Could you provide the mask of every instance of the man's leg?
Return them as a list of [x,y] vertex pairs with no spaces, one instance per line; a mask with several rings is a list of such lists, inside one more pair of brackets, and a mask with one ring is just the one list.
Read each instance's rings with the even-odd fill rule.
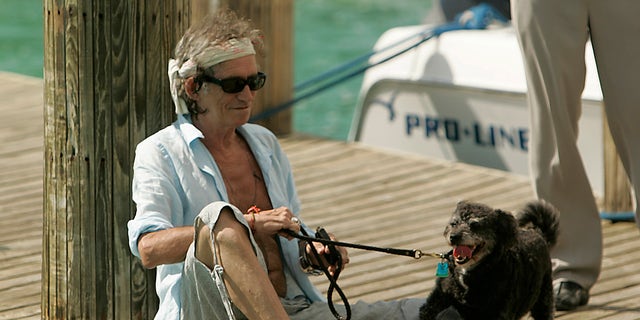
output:
[[[512,14],[522,48],[527,75],[528,93],[531,115],[530,165],[535,195],[552,203],[560,211],[560,234],[556,245],[552,250],[554,282],[560,291],[560,283],[566,281],[574,282],[588,290],[596,281],[600,273],[602,254],[601,224],[596,203],[577,147],[578,123],[581,112],[581,97],[586,69],[584,62],[586,41],[588,37],[588,12],[585,0],[514,0],[512,4]],[[586,303],[587,296],[582,295],[578,304]]]
[[[232,302],[245,315],[250,319],[289,319],[286,314],[263,266],[259,262],[257,255],[257,246],[252,245],[247,227],[238,221],[242,216],[238,217],[230,207],[223,207],[214,222],[215,226],[212,234],[209,225],[205,224],[201,226],[197,233],[195,256],[210,269],[214,266],[214,254],[217,254],[218,264],[224,267],[224,281]],[[212,242],[211,234],[215,235]]]
[[[591,38],[600,76],[601,87],[603,91],[605,108],[610,129],[619,155],[634,189],[636,204],[640,195],[640,138],[640,127],[637,122],[640,117],[640,91],[638,85],[640,78],[640,42],[629,40],[637,38],[640,33],[640,20],[636,17],[640,9],[640,1],[634,0],[624,0],[613,2],[592,1],[590,15]],[[636,206],[636,222],[640,227],[640,209]]]
[[[370,303],[359,301],[351,305],[352,320],[377,320],[381,319],[390,320],[419,320],[419,309],[425,302],[425,298],[415,298],[413,299],[407,299],[388,301],[381,301]],[[320,320],[335,319],[330,310],[326,302],[316,302],[297,313],[291,315],[291,320]],[[346,316],[346,310],[342,304],[336,304],[335,308],[341,315]]]

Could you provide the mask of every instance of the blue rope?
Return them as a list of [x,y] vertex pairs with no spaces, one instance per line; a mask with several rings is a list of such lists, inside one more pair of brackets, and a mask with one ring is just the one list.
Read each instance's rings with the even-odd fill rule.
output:
[[335,85],[358,75],[370,68],[386,62],[418,46],[433,37],[433,35],[429,35],[420,40],[419,42],[393,55],[373,64],[368,64],[337,79],[327,83],[309,92],[303,94],[277,106],[261,113],[255,116],[251,117],[250,121],[253,122],[265,119],[270,117],[289,108],[299,101],[306,99]]
[[421,36],[421,40],[414,44],[382,60],[372,64],[368,64],[323,85],[318,86],[315,90],[300,94],[299,96],[256,115],[250,118],[250,122],[254,122],[268,118],[293,106],[294,104],[317,94],[340,83],[350,79],[364,72],[370,68],[386,62],[412,49],[417,47],[428,40],[450,31],[468,29],[485,29],[490,24],[495,21],[505,22],[508,21],[503,15],[489,4],[483,3],[471,8],[457,16],[454,22],[444,24],[436,27],[430,30],[425,30],[404,39],[377,51],[372,51],[366,54],[356,58],[346,63],[333,68],[294,87],[294,92],[299,92],[328,79],[355,67],[369,60],[373,55],[378,54],[393,48],[416,37]]
[[345,71],[346,70],[354,67],[368,61],[371,57],[375,55],[389,50],[399,45],[419,36],[424,36],[428,32],[432,30],[432,28],[427,29],[429,30],[424,30],[417,33],[381,49],[377,51],[373,51],[373,50],[368,53],[354,59],[348,62],[333,68],[319,75],[305,81],[295,86],[293,90],[297,92],[303,90],[319,81],[323,81],[323,80]]
[[635,220],[635,212],[606,212],[602,211],[604,212],[600,212],[600,218],[603,220],[609,220],[612,222],[634,222]]

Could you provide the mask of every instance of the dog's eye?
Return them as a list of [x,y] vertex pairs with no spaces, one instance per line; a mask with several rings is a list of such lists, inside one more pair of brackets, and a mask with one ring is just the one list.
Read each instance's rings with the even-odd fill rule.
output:
[[472,219],[470,220],[469,221],[469,225],[471,228],[475,228],[480,226],[481,224],[480,220],[476,219]]

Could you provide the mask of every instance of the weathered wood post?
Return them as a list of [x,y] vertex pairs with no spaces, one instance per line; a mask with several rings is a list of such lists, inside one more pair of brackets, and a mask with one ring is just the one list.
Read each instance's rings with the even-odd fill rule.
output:
[[168,58],[175,44],[188,25],[190,9],[188,0],[98,0],[90,1],[68,0],[44,0],[44,75],[45,153],[43,261],[42,284],[42,319],[151,319],[158,307],[154,288],[153,273],[145,271],[129,251],[126,224],[135,211],[131,196],[131,172],[135,146],[143,138],[170,123],[174,117],[166,73]]
[[215,8],[217,7],[218,0],[191,0],[191,24],[201,20]]
[[[293,0],[279,0],[259,1],[219,0],[219,7],[230,7],[240,15],[250,19],[255,27],[260,29],[265,33],[267,56],[263,59],[259,57],[258,62],[262,69],[267,75],[267,84],[261,91],[254,104],[253,116],[259,114],[290,100],[293,96]],[[290,108],[257,122],[268,128],[278,135],[285,135],[292,132],[292,113]]]
[[625,170],[619,157],[615,144],[611,135],[605,118],[603,121],[604,125],[603,131],[604,133],[603,141],[604,151],[604,180],[603,211],[614,215],[633,212],[633,199],[631,186]]

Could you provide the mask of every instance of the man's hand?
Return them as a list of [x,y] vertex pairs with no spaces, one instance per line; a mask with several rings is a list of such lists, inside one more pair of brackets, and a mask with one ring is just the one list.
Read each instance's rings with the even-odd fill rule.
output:
[[270,210],[259,211],[259,213],[254,215],[255,219],[255,230],[254,235],[257,237],[267,236],[268,237],[278,234],[290,240],[293,238],[290,235],[280,231],[284,229],[293,231],[297,234],[300,230],[300,225],[294,221],[294,215],[287,207],[281,207]]
[[[328,272],[333,276],[338,269],[337,263],[341,262],[340,268],[344,269],[349,262],[348,252],[346,248],[338,246],[326,245],[319,242],[313,242],[314,247],[319,254],[320,255],[321,263],[318,262],[312,252],[312,249],[310,245],[307,245],[306,249],[307,255],[310,259],[311,263],[315,265],[322,265],[327,266]],[[323,237],[327,237],[332,240],[336,241],[335,235],[326,233],[325,229],[320,229],[319,232],[324,232]],[[332,255],[338,254],[341,259],[331,258],[331,254]]]

